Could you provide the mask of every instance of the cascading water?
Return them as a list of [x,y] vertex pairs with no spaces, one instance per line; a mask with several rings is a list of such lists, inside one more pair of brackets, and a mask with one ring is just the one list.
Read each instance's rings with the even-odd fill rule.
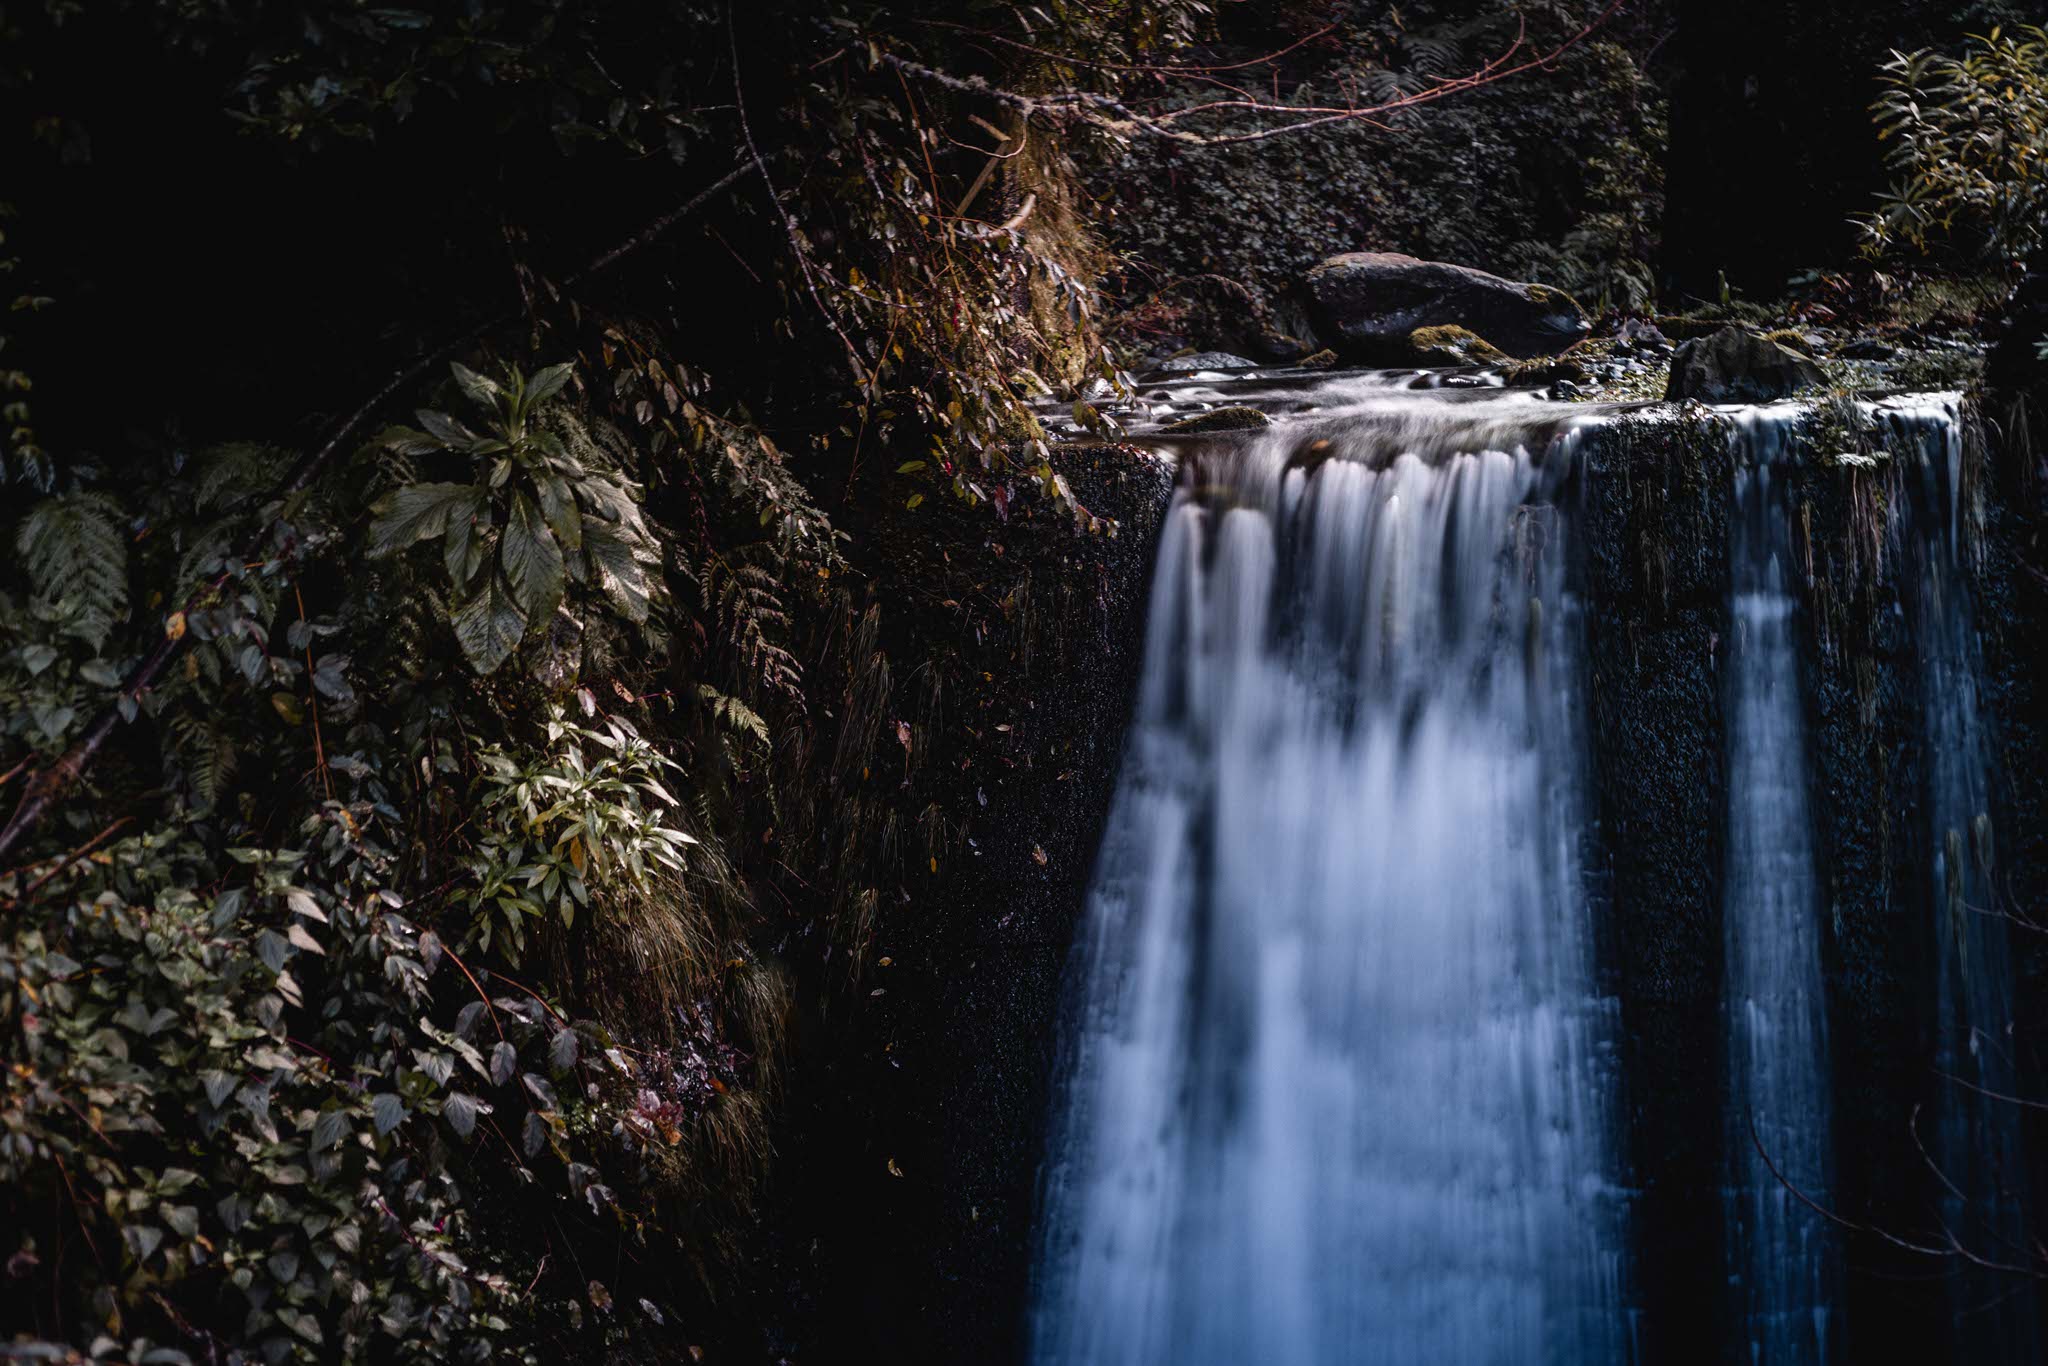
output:
[[2019,1077],[2007,919],[2014,911],[1997,892],[1991,794],[1991,745],[1980,711],[1982,665],[1964,557],[1973,510],[1965,479],[1963,431],[1952,403],[1898,406],[1881,415],[1896,448],[1911,457],[1903,479],[1922,705],[1927,777],[1927,833],[1933,867],[1926,881],[1935,940],[1937,1109],[1928,1147],[1941,1184],[1944,1233],[1967,1251],[1949,1278],[1956,1337],[1965,1360],[2040,1361],[2040,1326],[2026,1268],[2036,1246],[2027,1225],[2022,1083]]
[[1199,450],[1163,534],[1135,730],[1077,955],[1081,997],[1046,1183],[1032,1357],[1042,1363],[1596,1363],[1628,1360],[1619,1159],[1609,1102],[1613,1009],[1597,994],[1578,846],[1587,825],[1581,635],[1566,572],[1571,411],[1524,398],[1407,395],[1358,379],[1319,392],[1320,414],[1255,438]]
[[1728,1097],[1726,1223],[1729,1275],[1750,1362],[1763,1366],[1826,1362],[1831,1308],[1836,1302],[1836,1240],[1827,1220],[1799,1195],[1826,1209],[1832,1199],[1831,1099],[1820,939],[1822,907],[1807,796],[1808,763],[1801,703],[1796,605],[1787,576],[1794,551],[1781,466],[1803,410],[1789,407],[1744,412],[1732,426],[1731,589],[1729,835],[1724,912],[1724,996]]
[[[1584,875],[1602,851],[1591,813],[1591,686],[1576,540],[1593,514],[1585,460],[1617,410],[1421,386],[1439,378],[1383,375],[1275,382],[1255,398],[1288,419],[1260,433],[1189,440],[1159,552],[1136,720],[1071,970],[1073,1004],[1043,1182],[1029,1357],[1041,1366],[1239,1363],[1604,1363],[1678,1351],[1773,1366],[1843,1358],[1846,1243],[1824,1211],[1837,1197],[1821,828],[1855,792],[1814,789],[1802,675],[1816,552],[1808,498],[1837,479],[1889,482],[1871,498],[1919,662],[1920,723],[1917,739],[1924,801],[1901,815],[1927,847],[1936,1055],[1897,1058],[1902,1088],[1944,1073],[1925,1142],[1943,1190],[1941,1221],[1972,1257],[1951,1259],[1949,1341],[1959,1361],[2037,1361],[2040,1339],[2030,1282],[1975,1267],[2026,1257],[2010,957],[1995,871],[1987,739],[1967,575],[1961,428],[1952,398],[1859,405],[1889,455],[1852,475],[1797,436],[1811,411],[1796,403],[1716,412],[1731,441],[1725,712],[1727,837],[1722,886],[1723,1260],[1657,1247],[1656,1274],[1727,1288],[1723,1338],[1705,1343],[1636,1319],[1634,1226],[1615,1072],[1620,1011],[1599,983]],[[1902,1172],[1894,1226],[1910,1232],[1925,1221]],[[1164,396],[1228,401],[1207,376]],[[1652,1085],[1711,1088],[1714,1078],[1683,1075]]]

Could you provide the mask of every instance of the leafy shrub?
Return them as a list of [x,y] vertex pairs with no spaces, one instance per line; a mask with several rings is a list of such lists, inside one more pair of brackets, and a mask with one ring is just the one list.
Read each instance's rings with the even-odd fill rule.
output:
[[1880,68],[1885,89],[1872,109],[1881,139],[1889,143],[1888,162],[1897,179],[1862,225],[1867,248],[1876,253],[1902,246],[1925,252],[1937,241],[1959,239],[1965,246],[2006,266],[2039,243],[2048,227],[2048,63],[2048,29],[2025,25],[2011,32],[1998,28],[1973,39],[1959,56],[1926,49],[1896,54]]
[[546,919],[551,909],[565,928],[573,928],[578,907],[592,905],[591,884],[627,895],[648,895],[661,872],[681,873],[684,848],[696,838],[663,822],[661,815],[678,801],[658,779],[662,771],[682,771],[620,719],[606,719],[602,730],[575,724],[556,706],[546,722],[547,747],[537,754],[516,755],[495,744],[479,753],[481,795],[474,805],[479,833],[468,862],[472,883],[455,898],[475,911],[470,934],[486,950],[492,946],[495,928],[501,925],[500,946],[514,963],[525,947],[527,922]]
[[446,414],[425,410],[417,414],[425,431],[395,427],[383,439],[401,457],[454,454],[469,463],[473,483],[417,482],[396,489],[374,504],[368,554],[385,557],[420,541],[439,539],[453,599],[451,621],[466,658],[480,675],[499,669],[526,636],[547,628],[571,583],[598,589],[623,616],[636,623],[646,621],[651,587],[646,567],[660,558],[640,513],[632,485],[610,471],[588,467],[540,417],[543,407],[570,382],[572,364],[550,366],[528,379],[513,369],[501,385],[458,364],[451,368],[462,393],[491,416],[480,433]]

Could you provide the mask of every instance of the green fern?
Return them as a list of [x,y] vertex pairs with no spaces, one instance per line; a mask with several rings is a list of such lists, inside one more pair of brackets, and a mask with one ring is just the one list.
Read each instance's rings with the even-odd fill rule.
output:
[[232,736],[206,716],[180,710],[166,717],[165,728],[170,741],[170,761],[200,807],[213,808],[227,791],[238,764],[239,754]]
[[782,642],[791,620],[781,597],[781,577],[774,568],[759,562],[762,558],[776,558],[770,548],[757,544],[723,556],[714,555],[706,561],[698,577],[712,620],[725,644],[735,653],[746,678],[802,708],[801,669],[796,657]]
[[771,735],[767,723],[759,714],[740,700],[704,684],[699,684],[697,690],[699,698],[707,707],[713,720],[721,731],[739,738],[750,738],[756,741],[765,749],[771,745]]
[[44,500],[31,510],[16,532],[15,546],[40,610],[65,621],[65,631],[100,651],[115,627],[125,618],[128,598],[128,538],[122,527],[123,513],[119,504],[106,494],[79,492]]

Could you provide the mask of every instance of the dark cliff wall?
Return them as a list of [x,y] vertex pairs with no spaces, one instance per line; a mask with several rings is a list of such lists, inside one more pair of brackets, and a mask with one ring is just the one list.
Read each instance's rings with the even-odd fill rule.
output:
[[963,561],[962,535],[980,556],[984,538],[1004,547],[986,590],[1004,604],[970,628],[942,601],[891,655],[909,660],[943,651],[1002,683],[1001,693],[968,690],[936,699],[916,678],[896,680],[900,693],[929,699],[916,727],[935,749],[922,762],[954,772],[960,795],[947,812],[970,812],[951,866],[913,912],[885,907],[867,973],[855,987],[858,1014],[809,1022],[808,1067],[791,1085],[791,1114],[779,1144],[782,1176],[758,1270],[759,1308],[745,1317],[772,1324],[770,1348],[800,1362],[985,1363],[1018,1355],[1029,1270],[1035,1184],[1067,954],[1119,767],[1140,660],[1154,543],[1174,478],[1167,466],[1123,447],[1066,451],[1055,458],[1082,504],[1121,523],[1114,540],[1053,528],[993,527],[983,513],[953,519],[934,541],[906,553],[895,572],[914,582],[929,562]]
[[1620,1000],[1631,1159],[1638,1191],[1632,1233],[1640,1252],[1634,1286],[1646,1331],[1644,1360],[1685,1360],[1700,1344],[1715,1342],[1721,1259],[1721,1211],[1718,1195],[1723,1093],[1719,1009],[1723,954],[1721,906],[1726,781],[1717,657],[1727,633],[1727,454],[1725,440],[1709,426],[1642,418],[1596,438],[1581,472],[1581,531],[1592,684],[1592,740],[1600,803],[1599,862],[1609,873],[1603,904],[1596,906],[1608,979]]
[[[1668,412],[1603,434],[1582,470],[1582,532],[1605,879],[1600,886],[1604,960],[1621,1004],[1632,1152],[1640,1191],[1634,1230],[1645,1361],[1737,1361],[1741,1343],[1728,1332],[1721,1199],[1728,1090],[1723,1051],[1723,877],[1727,815],[1725,687],[1729,467],[1725,433]],[[1831,1335],[1839,1361],[1963,1359],[1950,1282],[1969,1271],[1966,1258],[1910,1253],[1885,1236],[1939,1244],[1938,1177],[1923,1149],[1945,1084],[1934,1069],[1934,835],[1927,824],[1929,765],[1915,631],[1906,496],[1892,470],[1863,471],[1802,461],[1786,472],[1804,583],[1800,614],[1815,843],[1826,900],[1822,937],[1835,1108],[1836,1213],[1861,1231],[1843,1231],[1844,1314]],[[2048,593],[2027,566],[2036,533],[1996,468],[1976,481],[1987,510],[1975,582],[1992,740],[2002,911],[2028,916],[2048,905],[2048,837],[2044,837],[2043,696],[2038,667]],[[2048,935],[2014,929],[2013,954],[2024,1093],[2042,1095]],[[2036,1192],[2045,1125],[2029,1111]],[[2038,1295],[2026,1277],[2007,1277],[1989,1293]]]

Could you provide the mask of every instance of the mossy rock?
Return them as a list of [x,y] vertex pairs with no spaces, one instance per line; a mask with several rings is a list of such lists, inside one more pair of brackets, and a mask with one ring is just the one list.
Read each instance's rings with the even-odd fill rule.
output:
[[1578,384],[1589,383],[1589,372],[1577,360],[1568,358],[1553,358],[1525,362],[1512,366],[1504,375],[1505,386],[1509,388],[1543,388],[1563,380]]
[[1296,363],[1301,368],[1319,370],[1333,368],[1338,364],[1339,358],[1334,350],[1326,348],[1305,357]]
[[1215,409],[1171,423],[1161,429],[1164,434],[1205,434],[1263,429],[1272,425],[1266,414],[1252,407],[1238,405]]
[[1454,324],[1417,328],[1409,334],[1409,342],[1416,363],[1427,365],[1504,364],[1511,362],[1509,356],[1482,337],[1466,328]]
[[1792,328],[1782,328],[1762,334],[1763,339],[1810,358],[1814,358],[1815,348],[1804,334]]

